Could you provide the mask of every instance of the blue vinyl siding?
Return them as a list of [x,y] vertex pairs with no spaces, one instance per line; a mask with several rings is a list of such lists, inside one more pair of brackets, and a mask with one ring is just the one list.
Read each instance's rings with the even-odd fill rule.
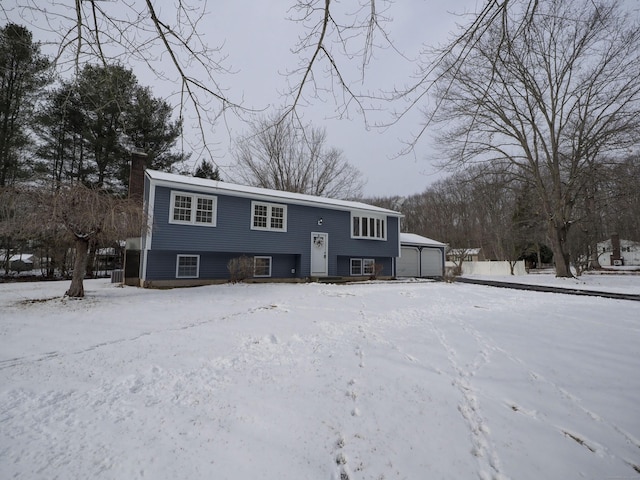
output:
[[[230,275],[227,266],[231,259],[241,256],[241,254],[185,251],[154,251],[148,252],[147,271],[147,279],[156,280],[171,280],[176,278],[176,263],[178,255],[188,254],[200,256],[199,273],[199,279],[229,279]],[[299,259],[294,255],[270,255],[272,259],[272,278],[297,278]],[[247,255],[250,257],[264,255],[257,253]]]
[[[387,240],[351,239],[351,211],[295,204],[287,204],[280,200],[261,200],[269,203],[287,205],[287,232],[251,230],[251,198],[221,194],[211,191],[202,194],[217,196],[217,222],[215,227],[173,224],[169,223],[171,191],[191,193],[187,188],[156,186],[150,246],[145,244],[147,251],[146,280],[166,280],[175,278],[176,254],[200,254],[200,279],[217,279],[230,278],[226,266],[230,259],[242,255],[259,255],[272,256],[272,278],[308,277],[310,269],[311,232],[328,233],[328,275],[349,276],[349,257],[374,258],[385,265],[383,275],[392,275],[393,258],[399,256],[399,217],[387,216]],[[145,178],[145,189],[151,187]],[[322,217],[322,225],[317,224]]]
[[337,259],[338,267],[337,271],[339,276],[347,277],[351,275],[350,264],[351,258],[373,258],[376,265],[383,265],[383,269],[380,275],[385,276],[392,275],[393,263],[393,259],[386,257],[376,257],[357,255],[351,256],[339,256]]

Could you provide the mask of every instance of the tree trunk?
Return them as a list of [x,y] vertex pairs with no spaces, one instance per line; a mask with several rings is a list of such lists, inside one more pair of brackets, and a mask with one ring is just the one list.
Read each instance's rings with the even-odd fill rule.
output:
[[[587,269],[600,269],[601,267],[599,263],[598,256],[597,247],[599,226],[597,208],[595,202],[595,193],[588,193],[585,203],[586,215],[588,222],[588,226],[587,237],[588,241],[589,257],[587,265]],[[595,190],[595,186],[593,186],[593,190]]]
[[10,272],[10,265],[11,251],[10,247],[11,243],[11,239],[8,237],[6,237],[6,244],[5,242],[6,248],[4,254],[4,258],[2,259],[2,263],[4,267],[6,277],[7,276],[8,276]]
[[65,294],[70,297],[79,298],[84,297],[84,291],[83,282],[86,272],[86,268],[87,264],[89,243],[87,239],[75,237],[75,247],[76,253],[72,279],[70,287]]
[[95,265],[97,250],[97,242],[94,240],[89,243],[89,252],[87,261],[86,266],[87,264],[87,269],[86,274],[87,278],[96,278],[96,265]]
[[590,263],[589,268],[598,270],[602,268],[599,262],[599,257],[597,249],[597,244],[596,242],[592,242],[589,247],[590,249]]
[[558,225],[552,221],[549,224],[549,235],[551,242],[551,246],[553,253],[554,262],[556,273],[556,277],[571,278],[573,277],[570,268],[570,256],[565,250],[567,243],[568,225]]

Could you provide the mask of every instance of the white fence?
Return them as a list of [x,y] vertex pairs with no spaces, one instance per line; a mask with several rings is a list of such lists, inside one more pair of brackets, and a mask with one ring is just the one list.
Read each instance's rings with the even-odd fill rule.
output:
[[[462,274],[473,275],[510,275],[511,273],[509,262],[505,261],[478,261],[476,262],[463,262],[462,267]],[[527,274],[524,260],[516,262],[514,269],[514,275],[525,275]],[[447,267],[454,267],[453,262],[447,262]]]

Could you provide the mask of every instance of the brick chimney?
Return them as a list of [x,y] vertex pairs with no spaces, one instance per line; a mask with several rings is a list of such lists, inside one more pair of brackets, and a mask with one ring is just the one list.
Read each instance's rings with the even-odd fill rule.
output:
[[129,199],[137,199],[142,203],[144,192],[144,172],[146,165],[147,154],[139,151],[131,151],[131,161],[129,181]]

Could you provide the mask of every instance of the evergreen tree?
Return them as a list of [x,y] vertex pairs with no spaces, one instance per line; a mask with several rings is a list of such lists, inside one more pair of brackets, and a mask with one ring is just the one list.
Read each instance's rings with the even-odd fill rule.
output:
[[214,180],[221,180],[219,170],[217,166],[214,166],[213,162],[210,162],[204,159],[199,165],[194,173],[194,177],[209,179]]
[[13,184],[24,172],[25,160],[20,156],[31,143],[27,127],[31,122],[31,117],[38,93],[49,80],[47,73],[49,64],[46,58],[40,54],[40,45],[33,43],[31,31],[19,25],[10,23],[0,29],[0,187]]
[[180,122],[171,120],[172,109],[168,103],[161,99],[153,97],[151,90],[147,87],[140,86],[133,72],[119,65],[105,66],[86,65],[75,80],[63,82],[60,88],[52,92],[40,114],[38,132],[43,142],[39,152],[44,163],[39,166],[53,182],[79,182],[85,185],[106,188],[116,191],[124,191],[128,185],[130,148],[142,149],[147,155],[149,167],[161,170],[170,170],[174,164],[184,160],[185,155],[171,151],[179,137],[181,128]]
[[35,175],[43,177],[50,181],[54,189],[64,182],[87,184],[91,168],[84,160],[85,156],[84,125],[84,118],[76,90],[66,83],[61,87],[50,92],[42,108],[36,117],[35,128],[36,132],[40,138],[41,143],[36,153],[38,160],[35,166]]

